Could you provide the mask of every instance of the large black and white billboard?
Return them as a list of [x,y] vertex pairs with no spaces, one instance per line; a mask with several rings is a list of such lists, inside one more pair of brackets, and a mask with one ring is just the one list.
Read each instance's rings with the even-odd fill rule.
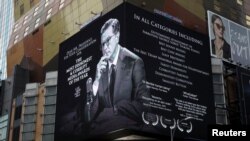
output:
[[182,138],[189,138],[204,139],[207,137],[206,132],[207,125],[215,122],[213,103],[210,56],[207,36],[191,31],[163,18],[126,3],[121,5],[105,15],[97,19],[73,36],[61,44],[59,54],[58,85],[55,136],[55,140],[80,140],[105,134],[122,129],[129,129],[142,132]]
[[227,60],[231,59],[233,61],[238,64],[243,64],[241,65],[249,66],[250,64],[250,48],[249,43],[250,39],[249,31],[247,28],[240,25],[234,22],[229,20],[222,16],[217,14],[210,11],[208,11],[208,24],[209,30],[210,44],[210,48],[212,56],[213,56]]

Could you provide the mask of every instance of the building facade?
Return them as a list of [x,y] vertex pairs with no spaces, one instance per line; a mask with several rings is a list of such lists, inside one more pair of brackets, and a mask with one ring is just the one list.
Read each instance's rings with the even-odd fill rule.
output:
[[3,115],[5,116],[1,116],[0,119],[0,141],[7,141],[7,137],[8,127],[8,115]]
[[2,0],[0,3],[0,12],[1,10],[0,17],[0,79],[2,80],[7,78],[7,67],[6,52],[8,47],[10,36],[12,32],[12,27],[14,23],[13,12],[13,2],[8,0]]

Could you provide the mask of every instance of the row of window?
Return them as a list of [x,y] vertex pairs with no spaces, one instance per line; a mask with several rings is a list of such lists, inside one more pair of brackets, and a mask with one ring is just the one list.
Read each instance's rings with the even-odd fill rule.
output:
[[[34,18],[41,13],[42,13],[43,10],[42,9],[43,7],[42,6],[38,4],[37,8],[36,6],[33,13],[33,14],[28,13],[20,23],[17,23],[15,24],[13,32],[15,33],[16,32],[20,29],[21,29],[21,27],[26,25],[27,23],[31,21],[32,18]],[[50,10],[49,8],[46,14],[46,19],[42,21],[41,16],[39,17],[35,20],[34,29],[38,28],[41,23],[41,21],[44,22],[50,19],[52,15],[52,11],[53,9],[51,6]],[[26,36],[30,33],[30,29],[31,29],[30,25],[29,25],[25,28],[23,36],[25,37]],[[65,1],[66,0],[60,0],[59,6],[59,10],[60,10],[64,7]],[[49,6],[54,0],[46,0],[44,6],[45,8]],[[18,35],[20,34],[17,34],[14,39],[14,43],[15,45],[18,41],[20,36]],[[20,7],[20,11],[22,9],[23,5],[21,5]]]
[[[35,127],[36,125],[35,124],[37,123],[27,123],[23,125],[23,132],[25,133],[30,132],[34,132],[35,131]],[[43,128],[43,133],[46,134],[50,133],[54,133],[54,129],[55,131],[54,126],[53,124],[47,124],[49,125],[44,125]]]

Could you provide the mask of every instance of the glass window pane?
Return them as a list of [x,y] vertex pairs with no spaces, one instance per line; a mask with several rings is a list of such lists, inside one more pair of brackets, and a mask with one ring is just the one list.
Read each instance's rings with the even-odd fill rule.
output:
[[[215,95],[214,99],[215,97],[215,103],[217,104],[225,104],[224,95]],[[222,105],[220,105],[220,106],[221,106]]]
[[35,134],[34,136],[34,132],[29,132],[27,133],[23,133],[23,140],[34,140]]
[[25,112],[23,113],[27,114],[31,114],[36,113],[37,106],[33,105],[35,106],[26,106],[25,108]]
[[222,83],[222,75],[218,74],[213,74],[213,82],[220,83]]
[[46,95],[55,95],[57,90],[56,87],[52,86],[54,87],[46,87]]
[[50,125],[44,125],[43,132],[44,134],[53,133],[54,133],[54,124]]
[[45,98],[45,104],[56,104],[56,96],[48,96],[46,97]]
[[33,105],[37,104],[37,97],[26,97],[25,101],[25,105]]
[[44,123],[47,124],[54,123],[55,121],[55,115],[44,115]]
[[24,124],[23,127],[23,132],[26,132],[35,131],[35,123],[27,123],[29,124]]
[[43,135],[43,141],[53,141],[54,139],[54,134],[45,134],[47,135]]
[[223,93],[223,85],[219,84],[221,85],[217,85],[215,84],[213,85],[214,91],[214,93]]
[[34,114],[32,115],[24,115],[24,122],[27,123],[35,122],[36,120],[36,115]]
[[45,115],[46,114],[54,114],[56,110],[55,105],[46,105],[44,108]]

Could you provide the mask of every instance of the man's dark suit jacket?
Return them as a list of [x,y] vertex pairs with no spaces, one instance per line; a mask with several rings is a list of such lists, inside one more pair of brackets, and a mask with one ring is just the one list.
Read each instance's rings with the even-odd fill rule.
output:
[[[116,75],[114,87],[114,91],[113,104],[111,101],[107,80],[106,74],[102,74],[100,80],[96,98],[91,109],[91,118],[92,116],[91,128],[97,133],[105,133],[116,129],[123,128],[132,128],[138,126],[142,124],[142,120],[141,113],[145,110],[142,105],[142,97],[144,96],[148,97],[149,93],[145,83],[145,71],[144,64],[141,58],[125,48],[121,47],[119,54],[117,63],[116,68]],[[109,71],[105,71],[106,73]]]

